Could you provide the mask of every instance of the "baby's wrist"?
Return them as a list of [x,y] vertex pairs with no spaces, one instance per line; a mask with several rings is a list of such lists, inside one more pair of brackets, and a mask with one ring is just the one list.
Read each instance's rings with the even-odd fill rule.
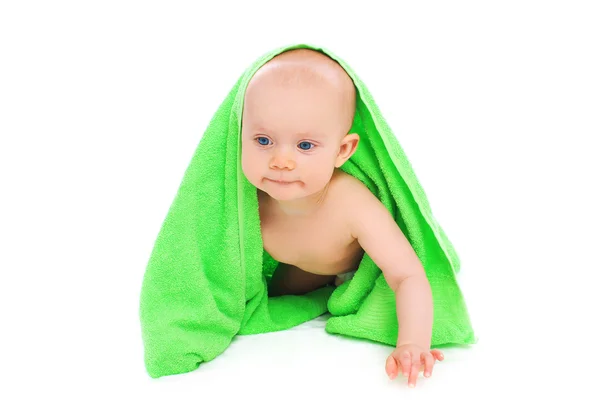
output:
[[403,339],[399,339],[396,344],[396,348],[399,348],[403,346],[415,346],[425,350],[429,350],[430,347],[429,342],[421,341],[415,341]]

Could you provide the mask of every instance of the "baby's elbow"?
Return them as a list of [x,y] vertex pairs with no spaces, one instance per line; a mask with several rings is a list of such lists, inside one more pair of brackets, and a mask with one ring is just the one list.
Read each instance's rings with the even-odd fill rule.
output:
[[385,278],[390,288],[395,292],[398,290],[401,285],[409,276],[404,274],[387,274],[387,275],[384,273]]
[[390,274],[390,276],[386,278],[387,282],[391,289],[395,292],[403,286],[410,285],[414,283],[418,284],[423,282],[428,283],[424,270],[411,273],[402,273]]

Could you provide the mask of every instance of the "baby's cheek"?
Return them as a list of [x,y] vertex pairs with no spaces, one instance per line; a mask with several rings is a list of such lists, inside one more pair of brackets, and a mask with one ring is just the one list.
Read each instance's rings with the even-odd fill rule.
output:
[[242,171],[246,178],[253,186],[265,191],[263,180],[265,172],[265,168],[261,168],[260,163],[256,160],[252,160],[251,158],[245,159],[242,156]]
[[320,166],[317,168],[313,168],[309,170],[309,181],[314,190],[319,190],[326,186],[329,181],[331,180],[332,170],[324,166]]
[[241,165],[242,171],[245,176],[253,185],[256,179],[256,169],[254,165],[255,164],[251,162],[250,157],[247,155],[242,154],[242,155]]

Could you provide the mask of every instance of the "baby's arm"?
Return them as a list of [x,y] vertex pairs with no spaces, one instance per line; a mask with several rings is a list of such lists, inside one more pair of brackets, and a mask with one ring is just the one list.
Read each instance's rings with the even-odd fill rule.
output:
[[[422,362],[425,366],[425,375],[430,376],[435,357],[440,361],[443,357],[439,351],[430,352],[433,318],[433,305],[431,288],[423,267],[413,248],[384,205],[362,184],[353,183],[347,193],[352,216],[350,220],[352,234],[381,270],[390,288],[395,292],[397,317],[399,325],[397,344],[398,356],[393,354],[394,360],[388,360],[387,371],[391,378],[396,376],[398,367],[402,368],[405,375],[410,374],[409,383],[413,387]],[[418,364],[415,374],[414,367]],[[405,359],[410,355],[410,361]]]
[[373,260],[381,270],[390,288],[396,293],[397,315],[400,328],[397,341],[397,346],[408,343],[416,344],[424,348],[429,348],[433,321],[433,309],[431,289],[423,267],[413,248],[384,205],[366,188],[354,185],[356,194],[352,195],[353,202],[351,224],[352,235],[357,239],[363,249]]

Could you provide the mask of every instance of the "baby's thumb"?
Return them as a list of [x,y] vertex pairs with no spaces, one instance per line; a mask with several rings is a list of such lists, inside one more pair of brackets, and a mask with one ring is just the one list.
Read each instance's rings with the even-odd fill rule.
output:
[[392,355],[390,355],[387,360],[386,363],[386,372],[389,378],[392,379],[396,378],[398,374],[398,366],[396,361]]

